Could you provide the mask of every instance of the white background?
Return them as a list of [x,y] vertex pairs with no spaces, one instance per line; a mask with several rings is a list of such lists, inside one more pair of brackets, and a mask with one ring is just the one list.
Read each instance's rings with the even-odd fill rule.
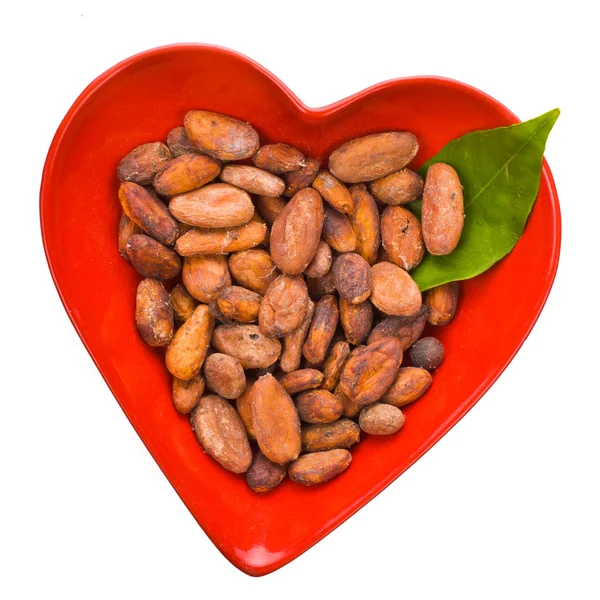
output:
[[[3,10],[2,65],[0,246],[2,251],[0,425],[0,598],[122,599],[207,598],[352,598],[381,596],[414,599],[550,598],[599,599],[599,478],[600,439],[598,245],[600,217],[598,183],[599,101],[593,82],[598,79],[600,52],[592,2],[347,2],[144,2],[106,2],[10,2]],[[557,106],[563,110],[546,147],[562,205],[564,233],[560,268],[550,299],[535,329],[507,371],[468,416],[410,470],[351,519],[292,564],[265,578],[253,579],[236,570],[217,551],[186,510],[124,417],[72,328],[55,291],[43,256],[38,217],[38,192],[43,161],[56,127],[78,94],[98,74],[129,55],[157,45],[185,41],[221,44],[245,53],[275,73],[310,106],[325,105],[379,81],[404,75],[437,74],[462,80],[488,92],[526,120]]]

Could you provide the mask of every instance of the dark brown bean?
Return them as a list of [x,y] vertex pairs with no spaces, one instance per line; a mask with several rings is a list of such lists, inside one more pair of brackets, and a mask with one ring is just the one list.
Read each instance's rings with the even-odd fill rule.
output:
[[119,164],[117,172],[120,180],[124,182],[132,182],[139,185],[147,185],[151,183],[155,175],[173,158],[169,148],[160,142],[141,144],[123,158]]
[[167,139],[167,144],[173,156],[176,157],[186,154],[194,153],[198,154],[201,152],[199,148],[194,145],[188,138],[183,126],[179,126],[172,129],[169,133]]
[[138,272],[144,277],[156,279],[160,281],[168,280],[177,276],[181,270],[181,260],[177,254],[171,249],[150,237],[143,234],[135,234],[129,238],[127,245],[127,252],[131,263]]
[[425,337],[416,342],[410,349],[410,354],[412,362],[414,366],[426,369],[430,371],[436,369],[442,363],[444,356],[444,350],[440,341],[433,337]]
[[279,485],[286,475],[287,471],[286,467],[270,461],[260,450],[258,450],[249,469],[246,474],[246,479],[249,486],[253,491],[261,493],[267,492]]
[[319,161],[312,158],[306,158],[306,165],[298,170],[287,172],[283,174],[283,178],[286,184],[286,188],[283,195],[287,197],[292,197],[300,190],[310,186],[318,173],[320,165]]
[[307,278],[306,282],[309,295],[312,300],[320,300],[323,296],[336,293],[336,291],[333,279],[333,274],[331,270],[323,276],[318,278]]

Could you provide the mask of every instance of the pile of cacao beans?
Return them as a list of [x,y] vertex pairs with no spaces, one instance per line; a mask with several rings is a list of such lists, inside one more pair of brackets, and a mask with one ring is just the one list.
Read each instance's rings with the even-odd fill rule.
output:
[[[329,156],[327,170],[294,147],[281,143],[262,145],[253,126],[230,116],[194,109],[186,114],[183,127],[171,129],[166,142],[146,143],[132,150],[118,165],[119,198],[123,211],[118,230],[118,249],[143,278],[137,289],[135,319],[141,338],[152,347],[166,347],[165,365],[173,377],[172,393],[174,408],[190,418],[191,426],[204,450],[227,470],[246,474],[247,483],[256,493],[271,490],[285,478],[308,485],[329,481],[351,465],[350,449],[362,435],[389,435],[398,432],[406,420],[401,408],[422,397],[431,385],[432,373],[443,361],[444,349],[436,337],[421,337],[427,323],[436,326],[447,324],[457,311],[458,283],[445,284],[422,294],[408,272],[421,262],[426,252],[441,256],[452,252],[460,239],[464,219],[462,188],[454,168],[440,162],[429,167],[425,180],[407,167],[418,151],[418,140],[409,132],[376,133],[345,142]],[[422,197],[421,222],[404,205]],[[405,352],[410,355],[411,366],[401,366]]]

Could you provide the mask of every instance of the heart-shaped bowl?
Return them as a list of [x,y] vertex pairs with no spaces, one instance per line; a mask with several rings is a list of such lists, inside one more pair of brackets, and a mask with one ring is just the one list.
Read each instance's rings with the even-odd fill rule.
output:
[[535,324],[549,293],[557,267],[560,244],[560,214],[556,191],[548,165],[544,164],[539,195],[523,235],[512,253],[483,275],[462,284],[459,311],[451,324],[435,331],[445,348],[447,358],[435,374],[432,387],[423,399],[406,408],[406,424],[398,435],[379,438],[368,436],[352,450],[353,460],[349,469],[328,484],[307,488],[286,480],[271,493],[260,495],[250,491],[243,477],[224,470],[200,448],[187,418],[177,413],[171,403],[171,382],[162,353],[143,344],[134,324],[135,291],[141,277],[118,255],[116,233],[121,210],[117,195],[116,169],[121,157],[141,143],[166,139],[169,129],[181,124],[187,110],[199,108],[220,112],[251,122],[264,142],[285,142],[322,161],[342,142],[368,133],[390,130],[411,130],[421,145],[413,166],[419,166],[450,140],[466,132],[516,123],[519,119],[495,99],[465,84],[436,77],[414,77],[384,82],[322,109],[307,108],[282,82],[254,61],[225,48],[189,43],[153,49],[124,60],[95,79],[76,100],[58,128],[48,154],[41,184],[40,203],[42,234],[51,274],[72,323],[130,422],[195,519],[227,559],[249,575],[264,575],[286,564],[329,533],[392,482],[440,439],[485,393],[510,362]]

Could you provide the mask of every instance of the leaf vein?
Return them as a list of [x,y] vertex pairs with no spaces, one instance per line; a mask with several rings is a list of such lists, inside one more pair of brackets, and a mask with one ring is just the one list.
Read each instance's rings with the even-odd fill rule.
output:
[[507,169],[510,163],[531,141],[538,133],[551,119],[555,115],[552,113],[525,141],[498,170],[482,188],[465,204],[465,209],[475,201],[492,183],[495,179],[505,168]]

